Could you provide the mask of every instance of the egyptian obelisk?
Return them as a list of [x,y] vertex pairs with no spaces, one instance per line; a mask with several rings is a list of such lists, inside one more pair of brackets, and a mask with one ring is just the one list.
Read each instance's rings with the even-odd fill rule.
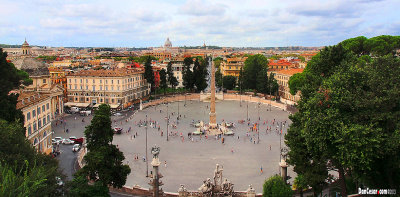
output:
[[214,63],[211,59],[211,96],[210,113],[210,120],[209,127],[214,129],[217,128],[216,120],[215,103],[215,68]]

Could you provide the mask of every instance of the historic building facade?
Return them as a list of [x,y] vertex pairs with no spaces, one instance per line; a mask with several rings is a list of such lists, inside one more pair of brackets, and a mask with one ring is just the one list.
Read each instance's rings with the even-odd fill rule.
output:
[[20,109],[25,117],[24,126],[26,130],[25,136],[33,145],[38,151],[48,154],[52,153],[52,145],[51,118],[52,111],[51,110],[51,97],[48,95],[32,92],[21,92],[18,98],[17,109]]
[[239,77],[240,71],[240,70],[244,65],[244,63],[247,58],[248,57],[237,57],[233,58],[227,58],[226,62],[221,62],[220,69],[223,76],[232,76]]
[[64,105],[68,106],[87,107],[89,106],[96,107],[102,103],[110,104],[111,108],[125,108],[130,106],[137,100],[147,96],[150,94],[150,86],[144,78],[144,70],[140,68],[129,69],[123,68],[118,69],[101,70],[84,70],[73,73],[72,72],[67,74],[67,86],[68,102]]

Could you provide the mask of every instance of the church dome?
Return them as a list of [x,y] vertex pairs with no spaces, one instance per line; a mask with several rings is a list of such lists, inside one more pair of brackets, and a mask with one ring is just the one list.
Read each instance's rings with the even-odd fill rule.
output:
[[169,48],[167,47],[172,47],[172,44],[170,40],[169,39],[168,37],[167,40],[165,42],[164,47]]
[[30,77],[31,76],[38,76],[49,75],[49,71],[47,66],[42,62],[30,57],[26,57],[26,58],[19,59],[15,61],[13,61],[13,63],[15,66],[15,67],[28,73]]

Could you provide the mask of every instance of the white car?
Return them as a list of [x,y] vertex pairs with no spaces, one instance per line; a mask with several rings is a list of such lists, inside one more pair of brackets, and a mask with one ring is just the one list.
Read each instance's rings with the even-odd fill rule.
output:
[[76,136],[72,136],[68,138],[73,141],[78,138]]
[[73,148],[72,149],[73,152],[76,152],[80,150],[80,145],[78,144],[74,144]]
[[69,139],[65,139],[61,142],[64,144],[74,144],[74,141],[73,141]]
[[56,137],[54,138],[55,142],[59,144],[60,143],[62,143],[63,139],[62,137]]

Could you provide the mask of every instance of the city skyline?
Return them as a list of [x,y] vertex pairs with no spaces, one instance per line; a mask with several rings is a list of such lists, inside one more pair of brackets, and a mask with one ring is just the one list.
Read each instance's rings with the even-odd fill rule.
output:
[[212,1],[198,0],[176,1],[116,1],[75,1],[57,2],[46,0],[13,2],[8,0],[1,0],[2,4],[6,9],[0,15],[4,20],[0,20],[0,35],[2,44],[21,44],[25,38],[32,45],[63,47],[156,47],[162,45],[167,37],[171,39],[173,46],[202,46],[204,41],[207,45],[227,47],[273,47],[296,46],[321,46],[332,45],[348,38],[360,36],[372,37],[384,34],[399,35],[400,31],[400,22],[397,18],[396,9],[400,3],[393,0],[387,0],[327,1],[263,1],[255,0],[243,2],[239,1]]

